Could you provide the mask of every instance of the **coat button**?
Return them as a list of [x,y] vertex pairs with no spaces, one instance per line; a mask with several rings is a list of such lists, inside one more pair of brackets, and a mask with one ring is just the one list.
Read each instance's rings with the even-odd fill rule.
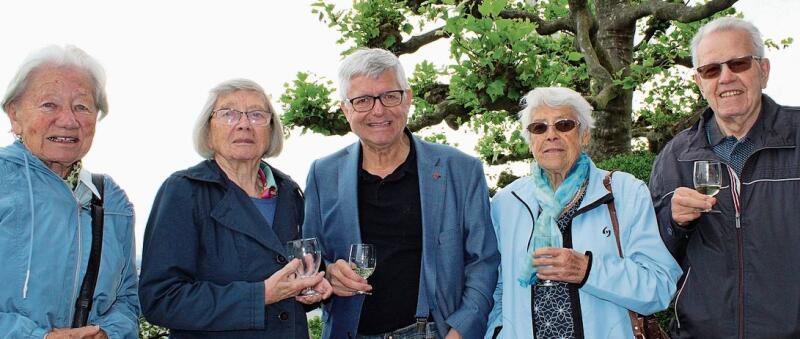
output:
[[285,321],[289,319],[289,316],[287,312],[281,312],[278,316],[279,319],[283,321]]
[[279,264],[285,265],[288,262],[285,256],[279,254],[279,255],[276,256],[276,262]]

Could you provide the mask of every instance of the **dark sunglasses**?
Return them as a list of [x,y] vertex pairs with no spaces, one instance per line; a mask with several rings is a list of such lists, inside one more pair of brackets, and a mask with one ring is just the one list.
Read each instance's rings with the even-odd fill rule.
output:
[[713,79],[717,77],[721,74],[723,64],[727,65],[731,72],[736,73],[740,73],[749,70],[752,65],[752,60],[760,60],[761,57],[751,55],[732,59],[721,63],[712,63],[705,65],[696,68],[696,72],[704,79]]
[[[575,120],[567,119],[560,119],[555,121],[552,125],[556,130],[563,133],[568,132],[572,130],[581,123]],[[548,128],[551,124],[544,122],[534,122],[525,127],[529,132],[533,134],[542,134],[546,132]]]

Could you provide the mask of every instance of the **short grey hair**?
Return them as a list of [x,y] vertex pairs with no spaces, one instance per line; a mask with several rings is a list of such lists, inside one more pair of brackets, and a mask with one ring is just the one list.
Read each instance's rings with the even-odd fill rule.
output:
[[72,45],[59,46],[55,45],[50,45],[32,53],[25,59],[10,82],[2,101],[2,108],[8,114],[9,106],[21,98],[27,89],[31,74],[38,69],[45,66],[60,66],[73,67],[84,72],[90,77],[94,90],[95,107],[97,107],[99,119],[103,119],[108,114],[108,103],[105,89],[106,81],[105,70],[98,61],[81,49]]
[[764,57],[765,53],[765,48],[762,36],[759,30],[751,23],[745,20],[734,17],[729,16],[716,19],[702,26],[693,37],[691,45],[692,62],[694,67],[700,67],[697,52],[698,47],[704,38],[708,35],[715,32],[721,31],[738,30],[747,33],[750,37],[752,45],[754,56],[760,57]]
[[345,58],[340,66],[338,71],[339,93],[343,102],[347,100],[347,93],[349,89],[351,80],[356,77],[365,75],[373,78],[377,78],[386,71],[394,71],[398,84],[402,90],[407,90],[411,88],[409,84],[401,64],[397,56],[387,50],[375,48],[370,49],[362,48]]
[[222,96],[237,91],[252,91],[261,94],[268,109],[271,114],[270,124],[271,128],[270,144],[264,155],[262,155],[262,159],[279,155],[282,150],[284,139],[283,127],[278,114],[271,102],[269,97],[261,86],[249,79],[233,79],[221,83],[210,90],[208,98],[195,124],[193,131],[193,140],[195,149],[198,154],[205,159],[210,159],[214,158],[215,153],[208,145],[209,128],[211,117],[218,99]]
[[518,114],[519,122],[521,123],[522,135],[526,142],[530,144],[530,134],[526,129],[531,121],[531,115],[539,107],[543,105],[553,108],[563,106],[569,107],[577,117],[579,124],[579,131],[581,136],[588,134],[594,126],[594,119],[592,116],[593,107],[585,100],[581,94],[571,89],[559,87],[542,87],[529,91],[521,101],[523,108]]

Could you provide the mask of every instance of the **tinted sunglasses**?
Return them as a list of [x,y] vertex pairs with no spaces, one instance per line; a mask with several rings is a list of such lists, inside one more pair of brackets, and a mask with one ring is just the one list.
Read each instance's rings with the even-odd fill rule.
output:
[[761,57],[751,55],[732,59],[721,63],[712,63],[705,65],[696,68],[696,72],[704,79],[712,79],[718,77],[721,73],[723,64],[727,65],[731,72],[736,73],[740,73],[749,70],[752,65],[752,60],[760,60]]
[[568,132],[572,130],[581,123],[575,120],[567,119],[560,119],[555,121],[552,125],[546,122],[534,122],[528,125],[526,128],[530,133],[535,134],[542,134],[546,132],[549,126],[553,126],[556,130],[563,133]]

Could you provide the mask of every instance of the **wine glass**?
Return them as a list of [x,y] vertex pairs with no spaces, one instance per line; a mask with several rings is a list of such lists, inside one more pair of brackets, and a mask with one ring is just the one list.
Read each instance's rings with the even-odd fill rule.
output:
[[[371,244],[353,244],[350,246],[349,259],[349,263],[351,267],[357,274],[365,279],[369,278],[374,271],[376,264],[376,258],[374,246]],[[372,295],[372,292],[360,291],[355,291],[356,294]]]
[[[562,240],[560,236],[556,235],[535,235],[533,240],[534,242],[534,250],[547,247],[554,248],[554,247],[558,248],[562,247],[561,242]],[[538,280],[537,286],[546,287],[551,287],[557,285],[551,280]],[[546,268],[550,266],[539,266],[539,268]],[[540,256],[543,257],[550,257],[548,256]]]
[[[693,179],[694,187],[699,193],[714,197],[719,191],[721,186],[721,166],[719,162],[711,161],[694,161]],[[711,209],[707,209],[700,212],[720,213],[721,212]]]
[[[300,239],[287,242],[287,249],[289,261],[295,258],[300,259],[301,263],[298,267],[296,273],[299,278],[307,278],[316,274],[319,268],[321,261],[321,252],[316,238],[308,238],[304,239]],[[311,288],[305,288],[300,294],[305,296],[316,295],[319,293]]]

